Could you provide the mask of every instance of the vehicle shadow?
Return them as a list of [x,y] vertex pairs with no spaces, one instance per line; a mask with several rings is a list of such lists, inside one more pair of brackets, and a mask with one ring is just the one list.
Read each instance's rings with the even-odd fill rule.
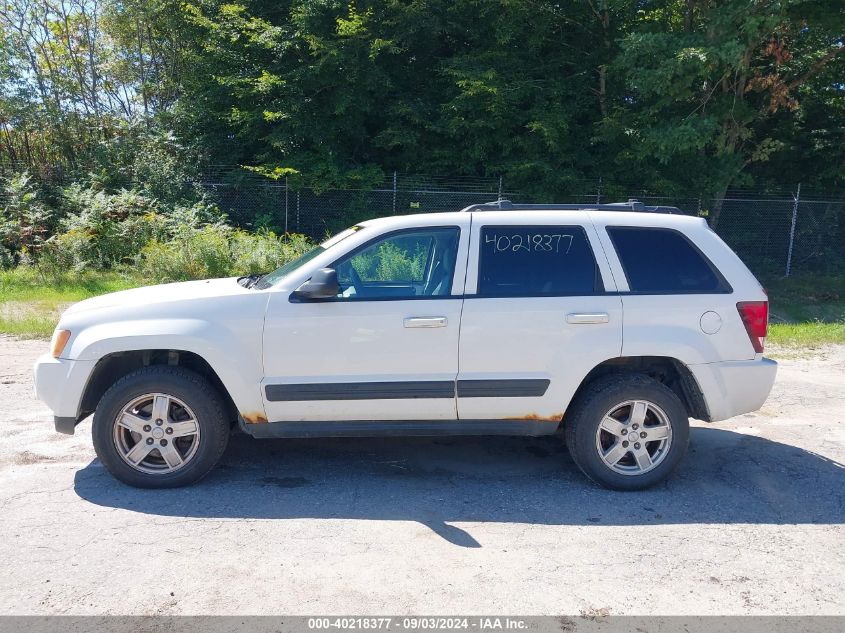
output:
[[844,465],[800,448],[726,430],[696,427],[692,431],[690,450],[678,471],[667,482],[647,491],[627,493],[609,491],[592,484],[578,471],[558,437],[373,438],[288,440],[258,440],[234,435],[222,462],[203,482],[188,488],[156,491],[133,489],[114,480],[96,459],[75,475],[75,492],[93,504],[158,515],[190,517],[281,519],[302,518],[418,521],[456,545],[478,548],[478,542],[452,522],[510,522],[555,525],[620,525],[757,523],[762,524],[837,524],[845,522]]

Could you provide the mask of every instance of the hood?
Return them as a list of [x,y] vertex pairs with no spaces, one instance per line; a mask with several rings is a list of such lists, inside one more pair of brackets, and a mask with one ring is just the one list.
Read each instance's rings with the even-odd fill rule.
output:
[[148,306],[152,304],[163,304],[188,300],[218,297],[250,293],[254,292],[239,285],[236,277],[228,278],[194,281],[172,283],[143,287],[106,294],[84,300],[70,306],[64,313],[68,315],[93,310],[114,307]]

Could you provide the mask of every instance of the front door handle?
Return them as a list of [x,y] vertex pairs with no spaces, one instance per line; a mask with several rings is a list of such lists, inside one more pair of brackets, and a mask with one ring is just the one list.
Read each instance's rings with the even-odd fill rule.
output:
[[403,319],[403,324],[405,328],[435,328],[446,327],[448,322],[446,317],[439,316],[437,317],[411,317]]
[[609,323],[609,313],[570,313],[565,316],[568,324],[594,324]]

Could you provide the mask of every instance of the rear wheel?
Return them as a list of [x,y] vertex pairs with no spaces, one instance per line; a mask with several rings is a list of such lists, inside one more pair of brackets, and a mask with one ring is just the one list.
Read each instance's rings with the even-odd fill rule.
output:
[[689,424],[686,410],[682,402],[672,390],[652,378],[642,375],[617,375],[603,378],[590,385],[574,404],[566,419],[565,430],[567,445],[574,461],[589,478],[609,488],[621,490],[635,490],[649,487],[665,479],[675,468],[686,451],[689,435]]
[[137,487],[156,488],[176,487],[193,483],[208,473],[222,456],[228,440],[229,428],[222,399],[212,385],[200,375],[179,367],[152,366],[134,372],[119,380],[103,396],[94,415],[93,440],[96,453],[110,473],[123,482]]

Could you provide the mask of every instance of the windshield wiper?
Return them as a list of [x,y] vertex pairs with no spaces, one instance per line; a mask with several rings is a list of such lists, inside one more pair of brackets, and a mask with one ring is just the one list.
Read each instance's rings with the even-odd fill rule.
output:
[[254,274],[241,277],[237,279],[237,283],[242,286],[246,288],[252,288],[268,273],[260,273],[258,274]]

